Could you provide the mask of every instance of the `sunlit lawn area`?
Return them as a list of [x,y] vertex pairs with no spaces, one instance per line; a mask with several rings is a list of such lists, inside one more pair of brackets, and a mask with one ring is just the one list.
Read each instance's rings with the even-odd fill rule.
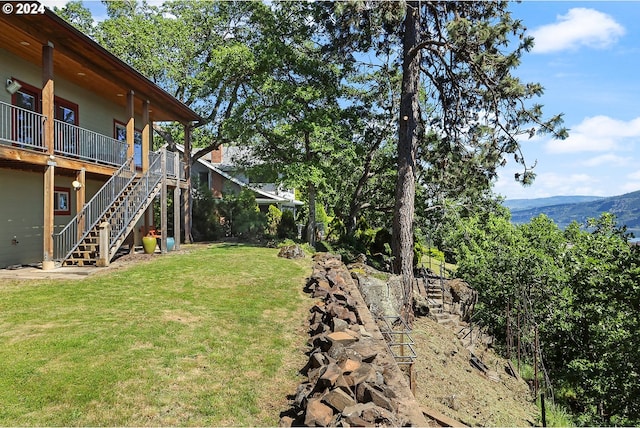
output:
[[281,411],[287,408],[287,394],[294,393],[298,382],[297,372],[304,364],[304,324],[310,305],[301,288],[310,269],[310,259],[294,261],[277,257],[277,249],[217,244],[210,246],[195,246],[186,253],[171,253],[131,267],[89,277],[81,281],[14,281],[0,285],[0,425],[74,426],[230,426],[276,426]]

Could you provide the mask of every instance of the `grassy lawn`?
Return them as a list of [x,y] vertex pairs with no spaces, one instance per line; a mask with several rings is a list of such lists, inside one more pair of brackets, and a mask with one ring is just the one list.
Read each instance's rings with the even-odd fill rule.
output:
[[304,365],[305,323],[310,303],[302,291],[304,279],[310,272],[310,259],[294,261],[277,257],[277,249],[217,244],[210,246],[193,246],[188,253],[172,253],[132,267],[89,277],[82,281],[15,281],[0,285],[0,425],[75,426],[257,426],[276,425],[281,411],[287,408],[286,395],[294,392],[298,382],[297,371]]

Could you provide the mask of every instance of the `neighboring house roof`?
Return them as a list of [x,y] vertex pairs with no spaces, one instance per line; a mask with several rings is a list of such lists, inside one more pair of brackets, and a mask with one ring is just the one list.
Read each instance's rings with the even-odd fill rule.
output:
[[[303,205],[303,202],[295,200],[284,198],[273,193],[265,191],[239,180],[210,162],[200,157],[197,162],[226,179],[239,186],[250,190],[256,193],[259,197],[255,198],[259,202],[289,203],[295,205]],[[177,150],[184,154],[184,146],[176,144]]]
[[42,65],[42,46],[52,44],[54,49],[54,74],[82,87],[87,88],[102,98],[126,108],[126,90],[135,90],[135,111],[142,111],[143,100],[149,100],[152,120],[157,121],[201,122],[202,118],[190,108],[165,91],[50,10],[46,8],[43,14],[0,14],[0,46],[31,63],[38,65]]

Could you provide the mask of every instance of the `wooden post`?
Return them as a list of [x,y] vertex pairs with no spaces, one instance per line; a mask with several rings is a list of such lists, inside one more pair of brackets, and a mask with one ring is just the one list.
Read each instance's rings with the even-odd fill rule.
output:
[[142,132],[142,173],[146,172],[149,168],[149,155],[151,144],[151,135],[150,112],[150,103],[148,99],[143,102],[142,121],[143,125]]
[[[127,118],[126,131],[127,153],[127,159],[133,158],[134,154],[135,129],[134,108],[134,91],[130,90],[127,94],[127,101],[126,112]],[[135,172],[135,161],[132,165],[132,172]]]
[[173,204],[174,202],[174,231],[175,249],[176,251],[180,249],[180,245],[181,235],[180,231],[181,219],[181,190],[177,185],[174,189]]
[[543,393],[540,394],[541,404],[541,411],[542,423],[542,427],[546,427],[547,425],[546,417],[545,400],[545,394]]
[[187,184],[187,191],[182,194],[184,205],[183,203],[184,209],[183,215],[184,221],[184,233],[185,243],[191,243],[192,241],[191,229],[192,221],[192,208],[191,185],[191,166],[190,162],[191,154],[191,128],[188,124],[184,124],[184,152],[185,172]]
[[167,252],[167,230],[168,232],[167,223],[167,183],[166,152],[166,148],[163,148],[161,152],[161,174],[162,178],[161,183],[161,252],[163,254]]
[[79,184],[80,187],[74,187],[75,192],[76,196],[76,214],[79,215],[78,222],[77,238],[80,239],[81,238],[85,228],[85,215],[79,216],[85,204],[86,198],[86,181],[85,168],[81,168],[81,170],[76,173],[76,180]]
[[411,391],[415,398],[416,392],[416,384],[417,382],[416,375],[413,361],[410,365],[410,378],[409,376],[410,383],[410,387]]
[[54,153],[55,142],[54,137],[54,119],[55,115],[54,102],[53,45],[50,41],[48,44],[43,46],[42,51],[42,113],[46,118],[43,131],[44,139],[50,158],[47,162],[44,174],[44,186],[43,190],[44,204],[43,241],[43,255],[42,270],[48,270],[55,268],[54,259],[54,245],[53,241],[54,223],[54,201],[55,167],[56,165]]
[[99,257],[96,262],[96,266],[101,267],[108,267],[110,263],[110,247],[109,243],[110,239],[110,234],[111,226],[109,222],[102,222],[99,227]]

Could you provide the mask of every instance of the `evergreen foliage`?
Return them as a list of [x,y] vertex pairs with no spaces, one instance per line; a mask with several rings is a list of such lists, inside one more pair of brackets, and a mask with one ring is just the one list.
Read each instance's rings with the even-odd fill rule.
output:
[[[477,215],[458,225],[457,240],[458,274],[479,291],[478,317],[502,343],[505,351],[513,355],[517,334],[522,344],[522,354],[530,365],[534,360],[534,336],[537,329],[539,337],[541,363],[540,370],[544,369],[557,399],[571,410],[579,425],[635,425],[640,423],[640,363],[636,355],[640,346],[638,311],[640,303],[640,252],[637,246],[630,245],[625,228],[617,225],[614,215],[606,214],[591,220],[583,228],[575,222],[563,231],[544,215],[534,218],[530,223],[514,226],[507,217],[493,214],[482,216]],[[516,331],[516,319],[521,331]]]

